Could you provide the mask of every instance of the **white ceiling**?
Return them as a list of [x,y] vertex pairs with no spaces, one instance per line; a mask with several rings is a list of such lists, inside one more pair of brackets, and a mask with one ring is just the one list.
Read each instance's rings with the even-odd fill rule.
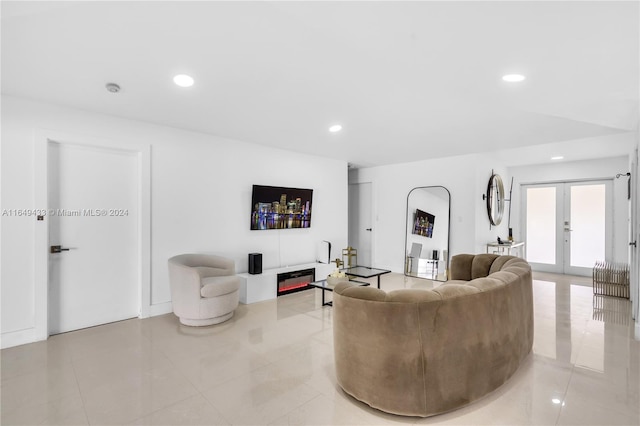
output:
[[[380,165],[477,152],[501,150],[507,162],[516,156],[512,149],[526,147],[525,162],[548,161],[551,149],[574,149],[579,158],[561,152],[568,160],[627,154],[639,123],[639,6],[637,1],[431,2],[293,2],[18,2],[2,1],[2,93],[318,155],[342,159],[360,166]],[[175,86],[171,78],[178,73],[192,74],[197,84],[187,90]],[[503,83],[501,75],[517,72],[528,76],[524,83]],[[114,81],[123,88],[119,94],[108,93],[103,86]],[[339,121],[345,130],[331,135],[327,127]]]

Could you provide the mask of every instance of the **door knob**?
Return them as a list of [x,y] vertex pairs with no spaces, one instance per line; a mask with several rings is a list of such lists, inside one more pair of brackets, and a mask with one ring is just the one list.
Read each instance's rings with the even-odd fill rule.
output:
[[54,245],[50,247],[50,253],[59,253],[63,251],[68,251],[71,249],[67,248],[63,248],[62,246],[58,245]]

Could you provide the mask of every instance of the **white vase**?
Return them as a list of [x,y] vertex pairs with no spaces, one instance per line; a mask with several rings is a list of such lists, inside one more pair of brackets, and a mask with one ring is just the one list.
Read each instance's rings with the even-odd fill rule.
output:
[[327,285],[334,286],[338,283],[342,281],[347,281],[347,278],[345,277],[338,277],[328,276],[326,280],[327,284]]

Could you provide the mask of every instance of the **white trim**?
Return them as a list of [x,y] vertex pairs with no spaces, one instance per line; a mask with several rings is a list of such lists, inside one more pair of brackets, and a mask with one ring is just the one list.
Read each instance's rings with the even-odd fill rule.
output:
[[561,184],[570,183],[568,184],[577,183],[587,183],[593,181],[605,181],[609,180],[613,181],[615,176],[605,176],[603,177],[591,177],[576,179],[564,179],[558,180],[540,181],[520,182],[520,185],[524,185],[528,186],[535,185],[542,185]]
[[172,302],[170,301],[168,302],[161,303],[150,305],[150,306],[148,310],[149,314],[148,316],[157,316],[162,315],[173,312],[172,306]]
[[[139,258],[139,317],[143,318],[149,316],[151,309],[151,201],[151,148],[149,144],[115,141],[82,135],[70,134],[37,128],[34,132],[34,186],[35,206],[40,209],[48,209],[48,145],[51,140],[59,143],[119,150],[137,153],[138,157],[139,183],[140,192],[138,196],[139,204],[139,235],[140,249],[138,254]],[[19,344],[48,339],[48,266],[49,234],[48,221],[46,217],[44,221],[34,221],[34,308],[35,316],[34,321],[35,327],[30,340]]]
[[140,276],[140,317],[145,318],[149,316],[151,308],[151,211],[151,147],[148,143],[140,146],[138,151],[140,192],[139,196],[140,226],[140,250],[139,254]]
[[[34,322],[35,335],[33,341],[46,340],[48,336],[48,243],[48,221],[46,217],[44,221],[35,221],[33,258],[34,262],[34,311],[35,315]],[[48,165],[48,157],[47,153],[49,139],[37,129],[34,133],[34,168],[35,172],[34,181],[34,206],[39,209],[48,209],[48,192],[47,187]]]
[[3,349],[30,343],[37,341],[46,339],[39,338],[36,328],[32,328],[9,332],[2,333],[1,338],[1,343],[0,348]]
[[[39,341],[46,340],[47,336],[42,337],[40,331],[35,327],[16,331],[2,333],[0,337],[0,349],[4,349],[31,343]],[[147,317],[157,316],[172,313],[172,302],[166,302],[158,304],[152,305],[146,310],[150,313]]]
[[640,341],[640,322],[635,321],[635,340]]

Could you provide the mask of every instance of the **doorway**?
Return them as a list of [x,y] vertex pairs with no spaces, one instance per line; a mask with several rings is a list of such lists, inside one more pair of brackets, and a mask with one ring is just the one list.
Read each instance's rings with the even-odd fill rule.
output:
[[48,190],[49,240],[51,244],[49,259],[49,334],[56,334],[139,316],[138,257],[140,242],[136,229],[138,217],[137,195],[139,191],[137,179],[138,169],[136,152],[125,151],[53,142],[49,142],[49,171]]
[[147,317],[150,312],[150,146],[132,143],[118,145],[112,141],[37,130],[35,152],[35,200],[38,206],[46,206],[46,215],[37,218],[34,224],[35,240],[35,300],[36,313],[34,332],[37,340],[45,339],[50,335],[135,317]]
[[348,201],[348,206],[349,210],[348,215],[348,245],[357,249],[358,265],[372,267],[372,235],[373,231],[372,224],[372,183],[368,182],[367,183],[349,184]]
[[612,254],[612,231],[613,205],[611,180],[565,182],[529,185],[523,185],[524,234],[527,247],[527,260],[535,270],[555,273],[587,276],[591,275],[595,262],[610,259]]

